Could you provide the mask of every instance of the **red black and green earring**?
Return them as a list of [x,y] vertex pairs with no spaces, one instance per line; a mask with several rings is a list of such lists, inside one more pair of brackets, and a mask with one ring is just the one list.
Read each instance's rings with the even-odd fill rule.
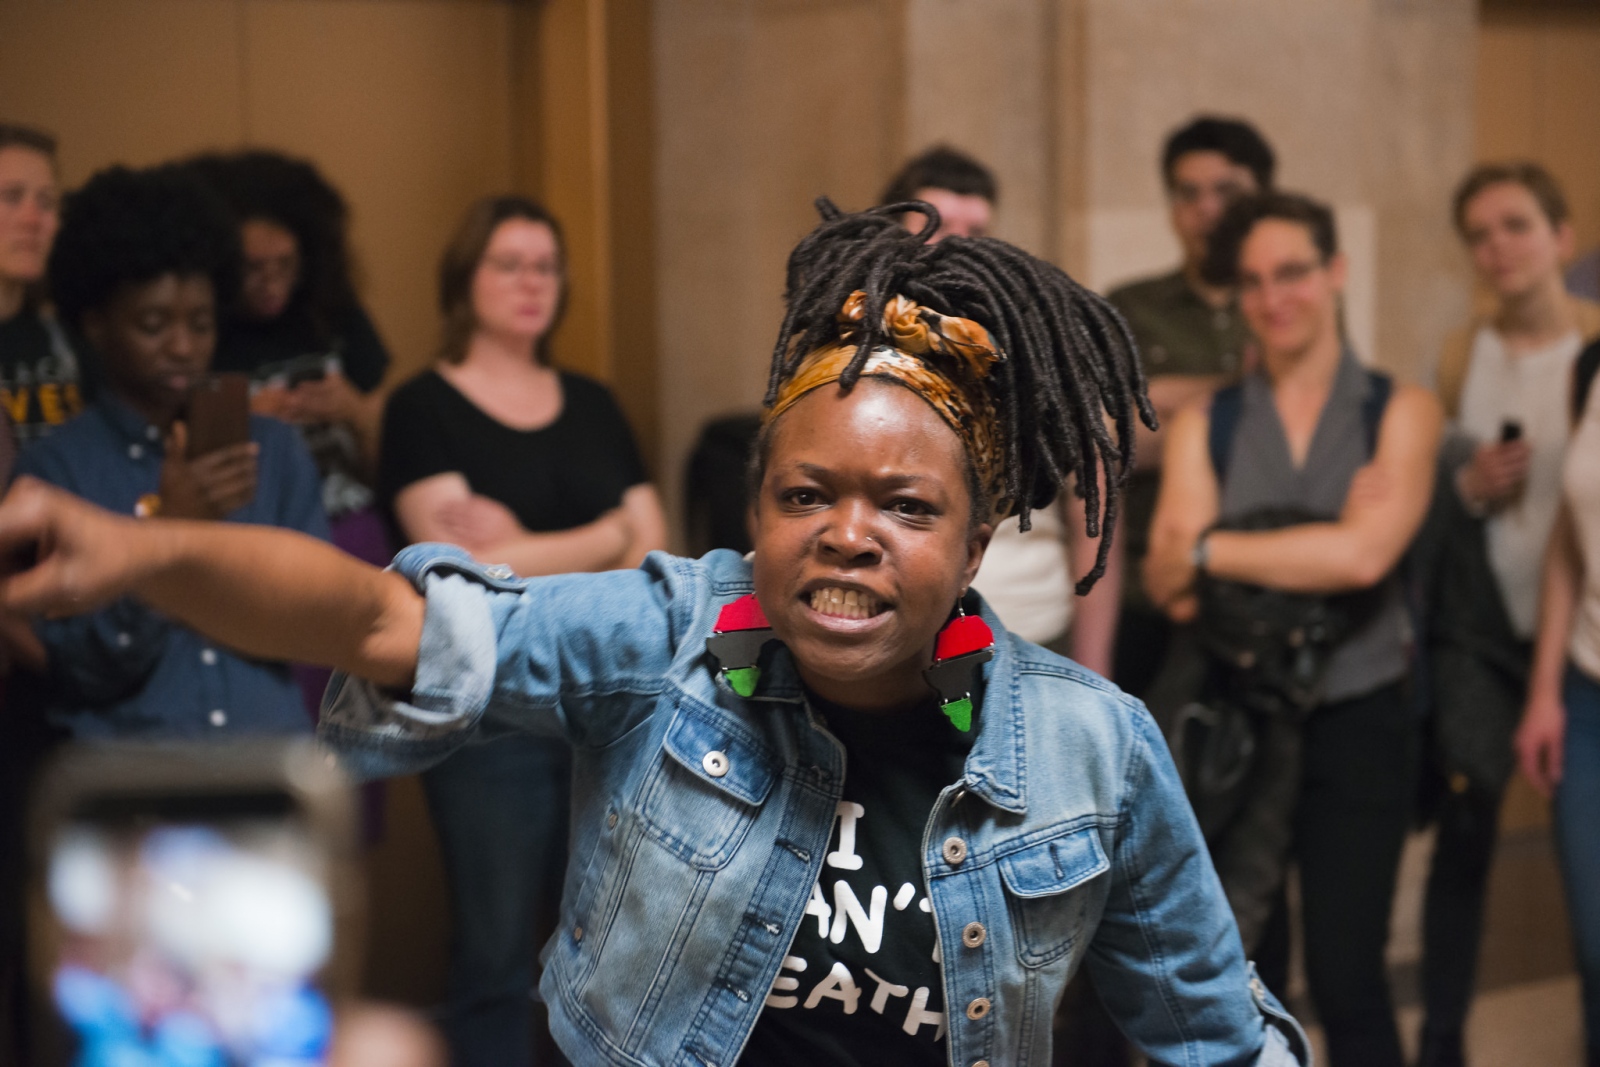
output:
[[712,636],[707,639],[707,650],[718,662],[720,671],[737,694],[748,699],[755,691],[761,675],[757,662],[762,646],[773,637],[772,629],[756,597],[752,593],[730,603],[721,608]]
[[957,614],[940,632],[937,638],[933,664],[924,671],[925,680],[939,695],[941,710],[958,729],[964,732],[970,731],[973,711],[972,694],[977,685],[982,665],[993,658],[994,640],[992,631],[979,616],[967,616],[958,601]]

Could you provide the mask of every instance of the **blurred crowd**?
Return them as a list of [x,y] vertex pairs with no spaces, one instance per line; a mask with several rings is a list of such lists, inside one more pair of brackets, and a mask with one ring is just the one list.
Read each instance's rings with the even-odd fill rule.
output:
[[[1332,210],[1312,196],[1277,188],[1275,152],[1247,121],[1202,115],[1174,131],[1156,154],[1182,261],[1107,294],[1136,340],[1160,430],[1138,429],[1137,464],[1121,486],[1074,486],[1055,506],[997,528],[974,585],[1011,630],[1104,675],[1148,704],[1166,735],[1249,954],[1269,988],[1287,995],[1291,944],[1301,942],[1309,997],[1336,1066],[1404,1063],[1383,960],[1404,837],[1421,822],[1438,828],[1425,899],[1421,1065],[1461,1065],[1501,801],[1516,770],[1554,801],[1554,822],[1582,979],[1590,1064],[1600,1064],[1600,839],[1584,828],[1600,809],[1600,415],[1591,387],[1600,356],[1600,271],[1578,253],[1563,191],[1537,162],[1486,163],[1463,177],[1449,211],[1481,288],[1480,313],[1445,342],[1430,386],[1397,381],[1352,347],[1341,309],[1348,271]],[[626,417],[605,384],[551,365],[547,350],[568,290],[561,223],[536,201],[507,194],[469,204],[437,263],[440,339],[432,366],[402,383],[353,283],[346,202],[312,163],[265,150],[214,153],[148,168],[108,167],[64,193],[49,133],[0,123],[0,478],[37,477],[122,515],[286,526],[380,565],[411,542],[451,542],[519,577],[632,567],[669,543],[668,521]],[[26,786],[45,756],[64,742],[113,739],[216,740],[313,732],[326,673],[238,656],[129,599],[68,619],[0,615],[0,939],[0,1020],[20,1021]],[[441,1026],[453,1063],[502,1067],[535,1062],[532,949],[554,922],[565,862],[572,761],[563,741],[510,736],[460,750],[422,777],[450,888],[453,941]],[[994,174],[960,151],[936,146],[893,175],[881,200],[931,241],[985,235],[1002,200]],[[760,418],[752,411],[706,425],[687,469],[683,544],[746,551],[747,467]],[[1063,1062],[1126,1065],[1130,1054],[1081,980],[1056,1020]],[[1082,500],[1093,491],[1120,493],[1121,534],[1099,583],[1077,595],[1100,549]],[[233,427],[197,395],[231,381],[249,407]]]

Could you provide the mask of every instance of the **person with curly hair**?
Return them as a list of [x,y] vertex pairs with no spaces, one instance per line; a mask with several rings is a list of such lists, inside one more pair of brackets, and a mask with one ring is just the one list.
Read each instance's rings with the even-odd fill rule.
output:
[[[27,450],[18,473],[33,476],[118,514],[281,526],[325,539],[327,533],[314,466],[294,430],[268,418],[251,418],[250,441],[191,457],[183,414],[192,391],[208,374],[216,338],[218,307],[230,300],[238,283],[238,241],[224,205],[195,177],[172,167],[141,170],[113,167],[98,173],[68,199],[48,267],[51,290],[62,318],[91,341],[106,370],[105,392],[85,413]],[[38,697],[48,718],[77,738],[224,738],[241,734],[305,732],[311,725],[286,665],[241,655],[130,599],[121,599],[85,616],[38,618],[34,628],[47,653],[47,682]]]
[[348,208],[342,196],[312,164],[268,149],[199,155],[183,164],[213,187],[227,203],[239,232],[244,276],[235,298],[223,306],[215,369],[248,373],[255,381],[253,409],[299,426],[323,477],[323,503],[331,521],[335,544],[370,562],[384,562],[391,550],[372,505],[383,403],[382,384],[390,362],[389,353],[356,294],[347,242]]
[[[1086,965],[1116,1020],[1154,1062],[1277,1065],[1308,1061],[1303,1035],[1252,974],[1170,758],[1149,714],[1103,679],[1011,634],[970,588],[997,518],[1046,507],[1070,478],[1085,487],[1087,524],[1110,541],[1136,420],[1153,421],[1130,335],[1111,307],[1052,267],[994,239],[954,237],[929,245],[938,209],[918,201],[847,215],[822,200],[822,222],[794,250],[752,472],[754,554],[717,550],[696,561],[653,552],[640,568],[527,579],[447,545],[412,545],[384,572],[282,531],[126,520],[29,482],[0,505],[0,549],[30,541],[51,546],[36,568],[0,584],[0,604],[54,611],[131,594],[238,648],[273,657],[310,657],[339,666],[322,721],[323,738],[359,773],[395,773],[439,760],[469,741],[515,731],[564,736],[574,747],[572,842],[559,927],[545,947],[541,988],[561,1050],[579,1064],[1050,1064],[1052,1012],[1070,975]],[[899,225],[908,210],[928,216],[918,233]]]

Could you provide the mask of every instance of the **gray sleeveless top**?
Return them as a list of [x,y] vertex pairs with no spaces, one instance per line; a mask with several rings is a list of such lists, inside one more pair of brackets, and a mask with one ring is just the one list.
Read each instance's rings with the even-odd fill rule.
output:
[[[1340,513],[1353,475],[1370,460],[1362,408],[1370,387],[1370,378],[1348,349],[1344,350],[1330,395],[1316,427],[1303,467],[1294,467],[1286,435],[1274,404],[1269,380],[1260,372],[1244,378],[1239,418],[1230,448],[1221,495],[1221,517],[1230,521],[1267,507],[1294,507],[1333,518]],[[1401,679],[1407,672],[1410,629],[1398,580],[1392,575],[1386,579],[1382,609],[1332,652],[1323,684],[1324,704],[1360,696]]]

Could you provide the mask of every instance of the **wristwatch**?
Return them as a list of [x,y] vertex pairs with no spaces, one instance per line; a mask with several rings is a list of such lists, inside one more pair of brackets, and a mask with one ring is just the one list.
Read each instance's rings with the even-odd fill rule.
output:
[[1198,574],[1206,574],[1209,561],[1209,546],[1208,541],[1211,530],[1206,530],[1199,535],[1192,550],[1191,561],[1194,568]]

